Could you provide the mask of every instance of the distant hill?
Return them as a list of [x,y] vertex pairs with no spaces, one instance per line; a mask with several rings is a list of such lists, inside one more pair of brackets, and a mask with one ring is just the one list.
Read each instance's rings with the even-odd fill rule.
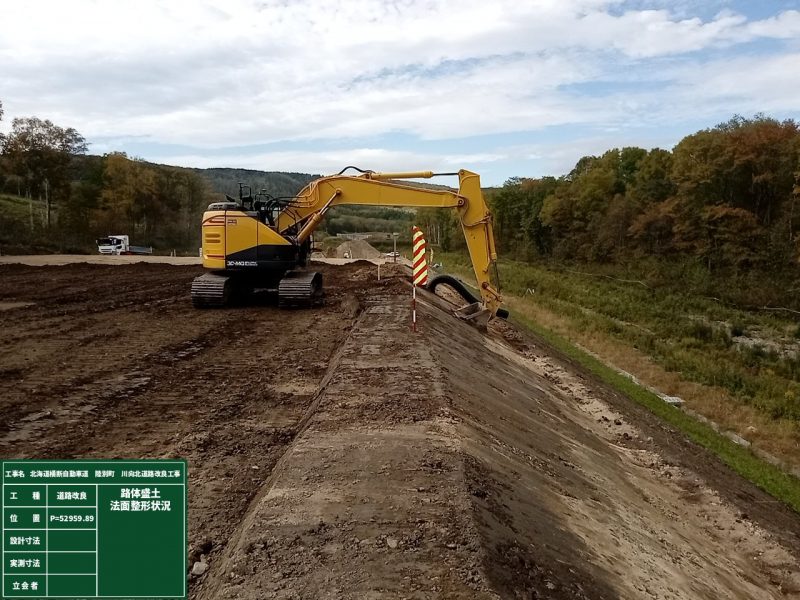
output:
[[[294,172],[272,172],[250,169],[222,168],[187,168],[159,164],[112,153],[108,155],[79,155],[72,158],[67,175],[71,185],[48,205],[43,196],[41,186],[24,189],[24,179],[3,172],[4,163],[0,163],[0,246],[3,252],[29,252],[52,251],[93,252],[95,238],[114,232],[125,232],[140,245],[151,245],[157,248],[195,253],[199,243],[201,214],[209,204],[221,200],[224,193],[238,199],[239,183],[249,186],[254,194],[263,190],[275,197],[293,197],[320,175]],[[401,240],[410,235],[412,222],[438,226],[440,212],[432,209],[421,214],[416,208],[352,205],[340,206],[326,215],[320,227],[320,234],[371,232],[400,233]],[[446,186],[404,180],[391,182],[428,189],[444,190]]]
[[[311,181],[323,175],[315,174],[288,172],[281,172],[228,168],[193,168],[189,170],[204,176],[211,184],[214,192],[223,193],[236,197],[238,193],[240,182],[251,187],[253,194],[265,188],[272,196],[293,196]],[[403,180],[396,180],[391,183],[395,183],[437,190],[454,189],[449,186],[424,182],[419,182]],[[348,174],[358,174],[351,170]]]
[[302,173],[280,172],[270,172],[257,170],[226,168],[214,168],[198,169],[189,169],[206,178],[210,183],[214,192],[227,194],[233,197],[238,197],[239,182],[250,186],[254,194],[265,188],[272,196],[295,196],[307,183],[321,176]]

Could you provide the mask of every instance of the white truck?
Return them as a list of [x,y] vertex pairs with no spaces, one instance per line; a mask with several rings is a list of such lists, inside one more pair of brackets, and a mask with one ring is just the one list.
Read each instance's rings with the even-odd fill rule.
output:
[[99,253],[109,255],[144,255],[153,253],[153,247],[130,246],[129,242],[129,236],[125,235],[111,235],[96,240]]

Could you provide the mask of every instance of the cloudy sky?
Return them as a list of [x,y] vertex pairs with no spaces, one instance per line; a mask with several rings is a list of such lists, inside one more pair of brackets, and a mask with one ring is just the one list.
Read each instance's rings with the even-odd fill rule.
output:
[[481,173],[485,184],[500,184],[508,177],[566,173],[580,156],[623,145],[672,147],[682,136],[740,114],[763,112],[779,118],[800,118],[800,0],[276,0],[178,1],[30,0],[3,3],[0,25],[0,98],[7,112],[0,129],[7,130],[12,117],[36,115],[79,130],[91,144],[92,154],[119,150],[154,161],[187,166],[218,166],[329,173],[351,164],[378,170],[469,168]]

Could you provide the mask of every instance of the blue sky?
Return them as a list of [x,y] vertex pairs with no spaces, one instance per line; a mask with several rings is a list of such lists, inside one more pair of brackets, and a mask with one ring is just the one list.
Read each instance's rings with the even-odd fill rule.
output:
[[[27,2],[5,7],[0,29],[0,98],[6,110],[5,131],[12,117],[36,115],[80,130],[96,154],[118,150],[153,161],[186,166],[219,166],[328,173],[350,164],[377,170],[455,170],[462,167],[479,172],[485,184],[496,185],[511,177],[567,173],[580,156],[623,145],[670,148],[683,136],[740,114],[763,112],[778,118],[800,118],[800,0],[670,0],[457,0],[266,0],[140,2]],[[29,36],[31,22],[37,22],[37,36]]]

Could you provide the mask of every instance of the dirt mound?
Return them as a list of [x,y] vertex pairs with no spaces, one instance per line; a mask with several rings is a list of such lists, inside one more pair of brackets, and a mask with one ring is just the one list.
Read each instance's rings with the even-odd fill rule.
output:
[[336,258],[367,259],[381,258],[383,254],[364,240],[351,240],[343,243],[336,248]]

